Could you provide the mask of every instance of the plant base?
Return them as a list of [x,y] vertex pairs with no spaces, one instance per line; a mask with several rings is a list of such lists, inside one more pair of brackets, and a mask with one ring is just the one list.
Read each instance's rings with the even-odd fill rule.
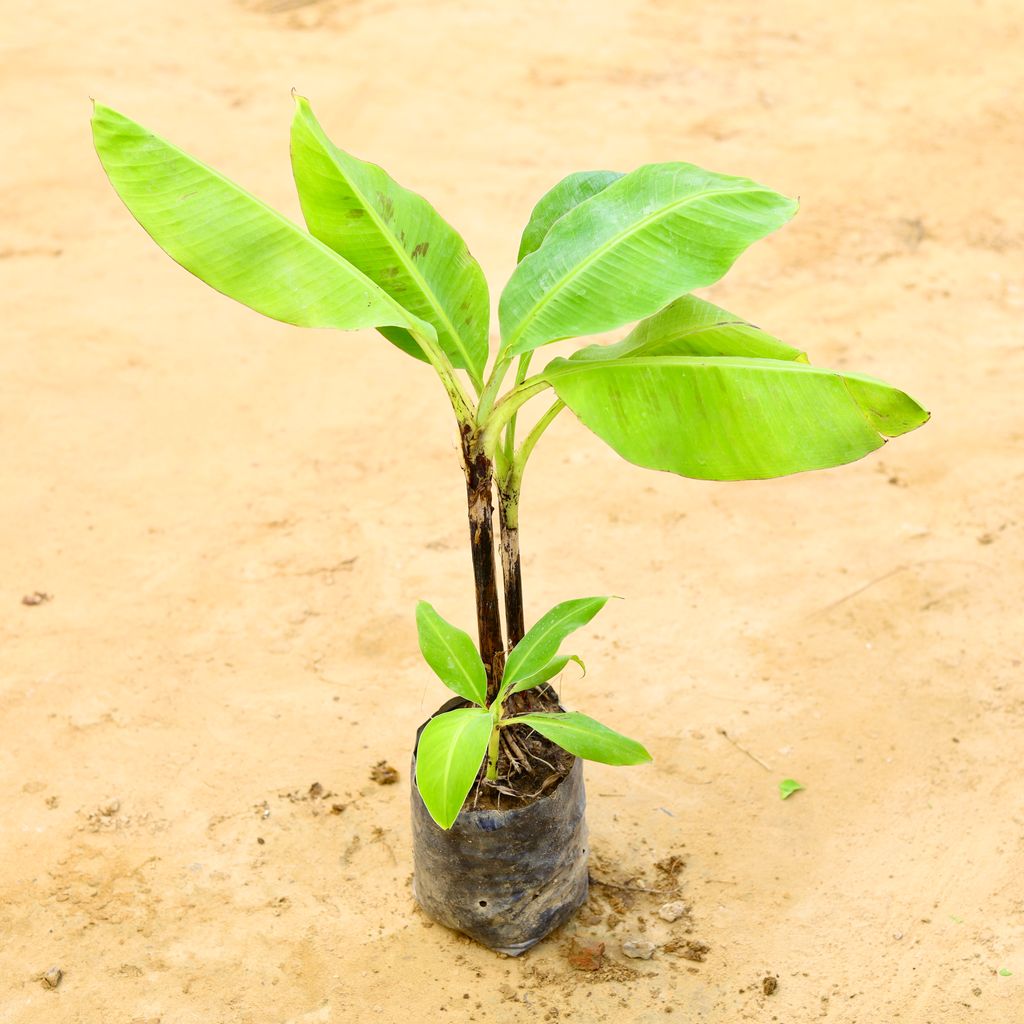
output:
[[[588,896],[587,837],[582,762],[577,759],[567,777],[532,803],[506,810],[473,810],[469,803],[448,832],[439,828],[429,815],[415,786],[415,754],[412,775],[412,824],[414,867],[413,892],[419,906],[436,922],[463,933],[491,949],[514,956],[526,951],[571,917]],[[457,700],[439,709],[439,713],[459,704]]]

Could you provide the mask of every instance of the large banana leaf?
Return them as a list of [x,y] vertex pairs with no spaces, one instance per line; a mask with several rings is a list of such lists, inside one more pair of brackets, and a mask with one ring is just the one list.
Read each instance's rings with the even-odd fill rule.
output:
[[[291,160],[303,214],[310,232],[354,265],[412,313],[435,326],[439,343],[455,367],[467,369],[479,384],[488,356],[489,297],[485,277],[460,236],[423,198],[397,184],[381,167],[358,159],[336,148],[319,125],[307,100],[299,96],[291,131]],[[400,329],[386,328],[381,333],[411,354],[424,358],[415,340]]]
[[797,362],[752,358],[667,356],[587,362],[556,359],[542,372],[563,402],[595,433],[627,460],[638,465],[700,479],[727,480],[768,478],[849,463],[882,446],[885,436],[896,436],[924,424],[929,414],[908,395],[873,378],[821,369]]
[[517,261],[521,261],[539,247],[555,222],[576,206],[602,191],[613,182],[624,176],[621,172],[599,170],[576,172],[565,177],[543,195],[534,208],[522,236]]
[[653,356],[734,356],[791,360],[807,362],[806,354],[715,305],[688,294],[643,321],[620,342],[608,345],[592,344],[570,356],[573,361],[592,361]]
[[212,169],[116,111],[96,103],[92,123],[95,148],[115,190],[138,222],[173,260],[215,289],[271,318],[300,326],[351,329],[389,325],[417,331],[432,338],[434,329],[404,309],[361,272],[301,228]]
[[649,164],[621,178],[556,220],[537,250],[520,262],[502,293],[499,308],[502,338],[501,357],[507,358],[556,340],[606,331],[649,315],[685,293],[717,281],[748,246],[782,225],[796,212],[797,203],[750,180],[711,173],[686,163]]

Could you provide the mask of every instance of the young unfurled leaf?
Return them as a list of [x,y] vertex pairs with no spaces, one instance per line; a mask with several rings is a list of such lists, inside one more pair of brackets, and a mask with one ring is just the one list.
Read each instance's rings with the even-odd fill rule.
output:
[[555,222],[572,209],[593,196],[624,175],[619,172],[599,170],[577,172],[569,175],[561,180],[546,193],[535,206],[522,236],[518,257],[519,262],[539,247]]
[[449,829],[458,816],[484,759],[493,725],[491,716],[485,709],[469,708],[451,711],[433,717],[424,728],[420,736],[416,756],[416,776],[417,788],[430,815],[441,828]]
[[116,192],[140,224],[170,257],[213,288],[271,318],[299,326],[352,330],[390,325],[432,336],[434,329],[404,309],[354,266],[295,224],[212,169],[115,111],[97,102],[91,123],[96,151]]
[[542,669],[516,682],[506,691],[501,691],[500,698],[511,694],[525,691],[541,685],[560,673],[570,661],[574,662],[582,669],[584,676],[587,671],[582,660],[577,655],[559,655],[554,658]]
[[716,174],[685,163],[648,164],[622,177],[557,220],[538,249],[521,261],[504,289],[499,306],[502,340],[500,358],[508,358],[560,339],[596,333],[648,316],[678,297],[720,279],[748,246],[778,228],[795,213],[798,203],[748,179]]
[[574,361],[592,361],[653,356],[729,356],[780,359],[807,362],[806,354],[722,309],[695,296],[686,295],[638,324],[635,329],[620,342],[608,345],[594,344],[579,350],[569,358]]
[[880,447],[886,439],[916,428],[928,419],[928,413],[908,395],[880,381],[783,360],[722,357],[669,356],[585,361],[556,359],[542,371],[560,398],[585,425],[631,463],[699,479],[720,480],[759,479],[830,467],[856,460]]
[[486,705],[486,672],[475,644],[468,634],[447,622],[429,603],[420,600],[416,610],[419,644],[424,658],[442,682],[457,694],[483,707]]
[[[368,276],[406,309],[435,328],[438,342],[455,367],[467,369],[479,384],[488,355],[489,293],[482,271],[457,232],[420,196],[400,186],[379,166],[357,159],[334,146],[317,121],[306,98],[298,97],[291,133],[291,154],[293,171],[304,217],[310,232]],[[407,331],[387,326],[380,332],[408,353],[423,359],[422,351]]]
[[784,800],[796,792],[805,789],[800,783],[793,779],[786,779],[779,782],[780,797]]
[[650,761],[651,757],[647,750],[638,742],[612,730],[591,718],[578,712],[563,712],[547,713],[537,712],[505,719],[503,724],[526,724],[562,748],[579,757],[611,765],[633,765]]
[[543,670],[557,653],[562,642],[569,634],[587,624],[607,603],[609,597],[591,597],[563,602],[553,608],[534,624],[510,653],[507,659],[502,682],[502,691],[509,692],[514,685]]

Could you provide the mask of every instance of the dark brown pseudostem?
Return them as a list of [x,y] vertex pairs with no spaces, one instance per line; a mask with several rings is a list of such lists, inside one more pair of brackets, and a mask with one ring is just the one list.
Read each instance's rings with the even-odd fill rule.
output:
[[505,598],[505,607],[509,649],[513,648],[523,638],[525,631],[518,519],[518,509],[509,496],[502,492],[499,486],[499,514],[501,533],[501,548]]
[[493,465],[481,448],[479,436],[467,425],[462,426],[462,447],[467,486],[468,514],[476,596],[477,623],[480,651],[487,675],[487,695],[489,701],[496,696],[504,666],[505,649],[502,635],[496,574],[493,529]]

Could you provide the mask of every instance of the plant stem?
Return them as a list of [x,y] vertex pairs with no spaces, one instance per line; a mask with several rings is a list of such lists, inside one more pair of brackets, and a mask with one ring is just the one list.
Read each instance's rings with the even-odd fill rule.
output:
[[[510,461],[507,470],[498,480],[502,564],[503,570],[506,620],[509,648],[513,647],[524,637],[525,631],[519,528],[519,505],[525,464],[541,435],[565,406],[561,401],[556,401],[531,430],[518,451]],[[514,419],[509,421],[509,431],[514,426]]]
[[[510,465],[513,459],[516,427],[516,417],[514,413],[505,428],[504,451],[505,458]],[[528,372],[533,353],[531,351],[520,356],[515,377],[515,387],[521,385],[525,379]]]
[[467,497],[471,550],[474,573],[478,632],[480,652],[487,675],[487,697],[490,702],[497,693],[503,672],[505,651],[501,627],[494,552],[493,521],[493,464],[483,449],[479,433],[466,423],[461,426],[463,456],[467,485]]
[[511,359],[499,359],[495,364],[480,396],[477,412],[479,422],[484,422],[489,416],[496,400],[503,380],[511,363]]
[[540,418],[524,440],[512,461],[517,479],[517,484],[520,490],[523,472],[526,462],[544,431],[548,428],[565,406],[560,400],[556,400],[544,415]]
[[500,731],[496,721],[492,728],[488,746],[488,755],[486,773],[486,778],[492,781],[496,781],[498,777],[497,771],[498,763],[500,739]]
[[473,414],[470,400],[460,382],[450,361],[437,342],[419,332],[412,332],[431,365],[439,377],[448,395],[460,427],[473,422]]
[[525,631],[518,518],[519,490],[505,491],[505,481],[499,481],[499,517],[501,536],[501,553],[504,584],[505,614],[509,648],[513,648],[523,638]]
[[482,431],[481,437],[484,451],[493,459],[498,452],[501,433],[511,419],[528,400],[552,386],[541,376],[535,375],[507,392],[485,417],[482,411],[482,399],[477,419]]

